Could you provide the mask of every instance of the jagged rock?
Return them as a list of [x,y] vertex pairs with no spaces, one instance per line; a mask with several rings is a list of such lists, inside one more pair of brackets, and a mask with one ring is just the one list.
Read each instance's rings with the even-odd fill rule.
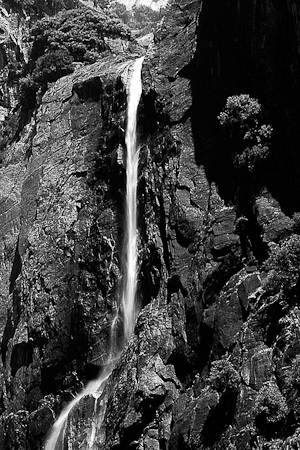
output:
[[[298,5],[293,1],[254,3],[185,0],[180,2],[170,1],[145,60],[143,71],[144,91],[139,111],[140,173],[138,190],[140,267],[138,293],[141,308],[134,334],[120,357],[100,399],[84,397],[70,415],[66,432],[67,445],[75,449],[85,447],[94,429],[96,446],[104,450],[134,448],[143,450],[221,448],[249,449],[272,438],[258,436],[254,412],[256,392],[276,376],[290,407],[288,427],[281,430],[280,445],[297,443],[298,417],[289,375],[299,351],[299,310],[293,306],[277,319],[278,296],[269,297],[262,290],[259,270],[267,243],[280,240],[292,232],[293,222],[270,195],[262,194],[256,198],[255,216],[252,202],[257,190],[236,177],[230,164],[227,150],[217,135],[216,118],[227,96],[237,91],[262,95],[266,109],[279,128],[278,142],[274,143],[274,166],[290,151],[292,139],[299,136],[297,103],[291,100],[290,86],[298,89],[299,20]],[[4,153],[0,176],[1,278],[0,326],[2,333],[1,409],[0,448],[41,448],[47,431],[61,409],[87,380],[96,376],[107,356],[110,324],[120,285],[120,254],[123,220],[126,91],[120,74],[126,67],[124,48],[118,40],[109,44],[118,57],[109,56],[90,67],[77,65],[74,74],[58,81],[46,92],[39,109],[20,136]],[[241,378],[237,392],[218,393],[206,385],[211,363],[224,355]],[[22,60],[27,58],[20,29],[27,26],[20,20],[17,43],[11,24],[17,17],[2,11],[7,24],[0,61],[3,78],[7,70],[6,59],[14,61],[17,48]],[[275,189],[276,168],[265,178],[269,189],[290,214],[293,209],[298,176],[288,177],[284,162],[280,186]],[[3,113],[13,105],[15,93],[4,88]],[[282,129],[288,117],[289,125],[284,143]],[[243,237],[238,227],[243,219],[246,224]],[[294,32],[286,33],[288,22]]]
[[248,274],[244,268],[242,271],[232,277],[221,292],[219,302],[215,309],[214,323],[215,343],[214,345],[222,351],[229,350],[235,343],[238,335],[242,328],[244,318],[247,313],[250,299],[253,294],[258,290],[261,284],[259,273],[252,273]]
[[212,409],[213,409],[217,406],[219,399],[217,392],[208,390],[202,393],[202,396],[197,399],[190,399],[189,403],[186,409],[180,411],[177,417],[175,417],[175,422],[170,440],[170,445],[173,450],[184,448],[196,450],[198,448],[203,448],[201,432]]
[[235,224],[236,216],[235,212],[233,208],[227,208],[221,210],[216,216],[212,227],[213,239],[212,246],[215,251],[223,251],[239,242],[239,237],[235,233]]
[[257,198],[256,201],[256,206],[257,220],[263,231],[264,240],[267,242],[275,241],[276,242],[292,233],[293,225],[293,220],[287,216],[282,212],[278,203],[269,195],[265,195]]

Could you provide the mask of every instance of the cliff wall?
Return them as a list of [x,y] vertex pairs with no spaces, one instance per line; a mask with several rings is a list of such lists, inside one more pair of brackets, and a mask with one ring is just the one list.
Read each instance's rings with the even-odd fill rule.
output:
[[[103,422],[96,432],[96,448],[113,449],[174,450],[212,448],[296,448],[299,419],[297,392],[290,382],[299,350],[299,312],[296,300],[270,292],[264,287],[267,274],[264,263],[273,248],[298,230],[291,213],[298,211],[298,115],[297,94],[299,90],[299,8],[295,2],[225,0],[221,2],[184,0],[170,3],[155,35],[154,46],[147,54],[143,71],[144,90],[139,110],[140,172],[138,193],[140,265],[138,295],[141,310],[134,333],[106,387],[107,408]],[[2,415],[0,447],[10,449],[39,449],[60,408],[89,380],[95,377],[106,356],[109,325],[120,285],[120,254],[123,231],[124,173],[124,141],[126,94],[121,74],[125,67],[124,57],[111,55],[91,66],[79,68],[74,74],[59,80],[47,91],[38,110],[17,141],[6,150],[1,170],[1,239]],[[260,173],[255,180],[242,180],[236,175],[215,119],[228,95],[247,93],[259,98],[276,133],[271,161],[267,173]],[[69,444],[76,450],[87,444],[94,400],[87,397],[71,415],[66,434]],[[285,416],[270,424],[258,417],[256,403],[266,385],[281,399]]]

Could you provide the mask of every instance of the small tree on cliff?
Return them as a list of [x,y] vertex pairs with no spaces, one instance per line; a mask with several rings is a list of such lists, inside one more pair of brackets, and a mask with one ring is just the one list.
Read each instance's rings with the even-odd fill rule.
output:
[[265,289],[270,292],[279,292],[287,299],[291,300],[298,297],[300,286],[299,288],[300,280],[300,236],[295,234],[294,234],[279,244],[273,246],[270,256],[264,264],[264,268],[268,273],[268,274],[264,282]]
[[232,142],[233,152],[233,160],[235,167],[240,168],[244,167],[250,172],[254,172],[260,162],[268,158],[270,151],[270,145],[273,129],[271,125],[267,124],[263,124],[261,118],[262,108],[257,99],[253,98],[246,94],[242,94],[228,97],[224,108],[218,116],[218,120],[221,126],[226,129]]
[[257,395],[255,402],[255,409],[256,419],[262,424],[269,425],[274,424],[278,424],[282,422],[286,419],[288,412],[288,408],[286,400],[281,393],[278,388],[276,384],[271,382],[266,382],[262,387]]

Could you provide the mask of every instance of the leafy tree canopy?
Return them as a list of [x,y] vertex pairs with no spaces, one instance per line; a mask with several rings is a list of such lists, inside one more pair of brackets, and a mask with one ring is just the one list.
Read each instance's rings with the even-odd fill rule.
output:
[[31,61],[37,61],[38,58],[52,51],[63,50],[68,52],[74,61],[87,62],[94,62],[98,54],[107,49],[105,41],[105,37],[120,37],[126,39],[130,39],[130,30],[117,19],[109,16],[103,12],[92,10],[88,8],[77,8],[77,9],[61,11],[54,17],[46,17],[38,21],[32,28],[33,45],[31,55]]
[[273,132],[272,126],[268,124],[263,124],[261,118],[262,108],[257,99],[253,98],[246,94],[242,94],[228,97],[224,108],[217,118],[221,126],[227,130],[233,142],[234,154],[234,165],[238,168],[245,168],[250,172],[254,172],[260,162],[268,158],[270,151],[270,144]]
[[280,291],[284,294],[288,294],[290,295],[296,291],[299,285],[300,275],[300,236],[295,234],[294,234],[280,244],[274,246],[271,254],[264,266],[267,271],[269,271],[265,281],[265,288],[269,291],[279,292]]
[[255,412],[257,417],[262,419],[266,424],[275,424],[283,421],[287,416],[288,412],[288,408],[287,403],[285,399],[279,390],[276,384],[268,382],[263,385],[258,394],[256,398],[255,405]]

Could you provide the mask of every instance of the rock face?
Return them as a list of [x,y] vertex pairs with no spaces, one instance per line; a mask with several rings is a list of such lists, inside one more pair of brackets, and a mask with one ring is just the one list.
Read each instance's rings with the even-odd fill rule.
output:
[[0,1],[0,81],[1,85],[0,94],[0,122],[2,122],[8,114],[10,110],[16,106],[17,102],[18,86],[16,80],[11,76],[12,70],[16,71],[21,69],[22,65],[27,62],[28,56],[28,47],[26,43],[26,40],[28,36],[28,21],[24,18],[15,13],[9,13]]
[[[122,150],[126,92],[114,66],[113,76],[106,67],[114,61],[108,60],[77,72],[72,76],[57,83],[45,95],[36,117],[23,141],[16,144],[14,159],[8,159],[3,168],[2,212],[3,251],[8,255],[2,267],[2,309],[8,309],[8,317],[3,332],[2,342],[3,380],[6,387],[3,393],[3,401],[9,405],[7,412],[13,415],[25,406],[36,418],[36,410],[40,411],[40,401],[45,395],[56,394],[61,388],[80,387],[78,376],[83,380],[94,376],[105,355],[111,313],[114,308],[119,270],[121,222],[121,190],[123,186],[123,166],[118,161],[117,152]],[[37,434],[28,438],[32,442],[43,433],[38,429]],[[48,414],[48,428],[54,417]],[[80,364],[85,353],[85,364]],[[6,314],[3,310],[2,325]]]
[[[179,3],[170,2],[144,63],[143,74],[144,91],[139,111],[140,173],[138,192],[140,266],[138,292],[140,311],[135,331],[106,386],[102,401],[85,398],[72,413],[65,434],[71,449],[86,448],[92,427],[95,431],[95,449],[171,450],[217,448],[248,448],[292,448],[297,441],[300,414],[297,383],[291,380],[298,366],[300,321],[297,304],[266,290],[264,261],[272,247],[295,232],[295,222],[288,215],[298,209],[295,200],[286,197],[287,164],[294,166],[289,187],[297,188],[297,158],[292,142],[299,132],[296,126],[299,113],[294,97],[299,87],[299,7],[292,1],[241,2],[229,0],[223,2],[183,0]],[[96,376],[107,355],[110,322],[120,292],[120,257],[123,231],[124,171],[124,137],[126,106],[126,91],[122,76],[127,71],[124,57],[110,55],[91,66],[78,68],[74,74],[59,80],[47,91],[38,110],[19,138],[6,150],[0,171],[1,289],[0,323],[2,339],[0,447],[4,449],[39,449],[59,411],[86,382]],[[278,131],[270,173],[257,181],[237,179],[216,128],[215,119],[228,94],[248,92],[259,97]],[[271,387],[279,399],[274,408],[280,408],[280,396],[284,396],[288,411],[282,410],[274,424],[259,416],[259,402],[267,385]],[[289,156],[282,167],[280,184],[274,182],[282,161],[278,145],[284,142]],[[91,424],[93,408],[103,420]]]

